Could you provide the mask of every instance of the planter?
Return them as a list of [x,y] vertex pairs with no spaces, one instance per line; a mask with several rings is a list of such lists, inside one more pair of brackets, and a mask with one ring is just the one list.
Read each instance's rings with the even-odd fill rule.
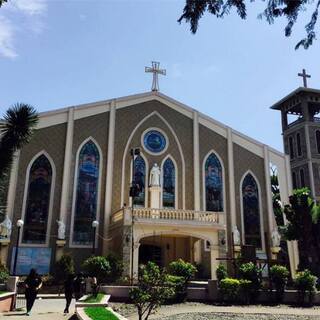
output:
[[75,305],[76,309],[80,307],[82,308],[87,307],[108,307],[108,303],[110,298],[110,295],[104,295],[103,299],[99,302],[90,303],[84,301],[90,296],[86,295],[77,301]]
[[[76,314],[79,320],[92,320],[85,312],[84,307],[80,307],[76,309]],[[106,309],[112,313],[120,320],[127,320],[127,319],[119,314],[109,307],[106,307]],[[103,320],[102,318],[101,320]]]
[[0,294],[0,312],[5,312],[12,311],[13,309],[15,297],[15,293],[13,292],[10,292],[6,293]]

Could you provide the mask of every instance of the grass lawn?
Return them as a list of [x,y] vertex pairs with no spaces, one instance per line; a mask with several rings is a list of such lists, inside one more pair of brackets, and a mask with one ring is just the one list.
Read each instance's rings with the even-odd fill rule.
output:
[[92,320],[118,320],[118,317],[117,317],[111,312],[103,307],[87,307],[83,309],[88,317],[89,316]]
[[102,298],[103,300],[104,294],[102,293],[97,293],[99,294],[95,297],[92,295],[91,295],[84,300],[84,302],[89,303],[97,303],[101,302]]

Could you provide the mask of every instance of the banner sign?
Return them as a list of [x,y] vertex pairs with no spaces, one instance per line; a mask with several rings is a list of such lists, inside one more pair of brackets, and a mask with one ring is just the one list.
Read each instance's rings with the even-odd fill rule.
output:
[[[17,260],[16,271],[16,275],[28,275],[31,268],[36,269],[37,273],[41,275],[48,274],[50,270],[51,252],[51,248],[47,248],[25,247],[19,247]],[[11,262],[11,273],[13,273],[13,268],[15,255],[16,251],[16,247],[14,247]]]

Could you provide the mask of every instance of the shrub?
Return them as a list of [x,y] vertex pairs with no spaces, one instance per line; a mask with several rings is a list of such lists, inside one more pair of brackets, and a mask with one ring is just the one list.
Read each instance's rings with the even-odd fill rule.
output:
[[0,283],[3,283],[8,279],[9,275],[9,271],[6,266],[0,263]]
[[147,262],[149,263],[145,266],[140,267],[139,272],[138,285],[130,290],[129,294],[131,299],[133,303],[136,307],[138,312],[139,320],[147,320],[149,316],[153,311],[167,300],[173,296],[174,292],[173,288],[168,285],[167,276],[164,271],[159,268],[156,264],[152,262]]
[[60,260],[57,261],[55,267],[55,271],[54,275],[55,281],[60,282],[67,278],[70,274],[74,274],[75,269],[74,268],[74,262],[73,257],[69,254],[65,254],[61,256]]
[[276,301],[281,302],[283,298],[285,287],[288,280],[289,274],[289,273],[288,269],[284,266],[279,265],[275,265],[270,268],[270,277],[273,285],[276,290]]
[[258,292],[261,286],[262,278],[262,273],[261,269],[251,262],[247,263],[245,263],[240,266],[239,271],[240,277],[241,279],[250,281],[250,283],[246,283],[246,292],[248,293],[250,302],[255,300],[257,298]]
[[216,270],[216,274],[218,282],[220,283],[221,281],[222,280],[228,277],[228,274],[226,269],[224,265],[220,264],[219,265]]
[[186,293],[187,288],[185,284],[185,280],[183,277],[171,275],[167,275],[167,282],[170,287],[173,288],[174,292],[174,295],[170,298],[169,302],[183,302],[185,299],[187,295],[187,291]]
[[239,296],[240,284],[240,280],[231,278],[225,278],[221,280],[219,284],[219,292],[221,293],[223,300],[225,300],[229,302],[236,302]]
[[110,265],[106,257],[102,256],[93,256],[87,259],[86,259],[82,265],[83,271],[91,277],[96,277],[99,285],[110,275],[111,269]]
[[109,254],[108,254],[106,258],[109,263],[110,267],[110,274],[107,278],[107,281],[110,282],[115,282],[119,280],[121,278],[123,271],[124,266],[123,265],[123,261],[116,255],[111,253]]
[[312,275],[310,271],[306,269],[306,270],[297,273],[296,277],[294,280],[294,285],[298,292],[298,301],[296,301],[300,304],[304,304],[305,303],[306,293],[310,294],[309,295],[308,303],[310,304],[312,303],[313,295],[314,291],[315,293],[315,285],[317,280],[316,276]]
[[185,280],[187,282],[192,279],[195,275],[197,271],[196,267],[190,263],[188,262],[183,261],[182,259],[178,259],[177,261],[174,261],[169,264],[169,274],[181,277],[183,277]]

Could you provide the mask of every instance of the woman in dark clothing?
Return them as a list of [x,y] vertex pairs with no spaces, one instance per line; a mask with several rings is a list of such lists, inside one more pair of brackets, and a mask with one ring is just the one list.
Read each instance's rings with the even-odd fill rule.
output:
[[37,274],[35,269],[31,269],[29,274],[25,281],[25,291],[26,303],[27,311],[26,315],[29,316],[38,292],[42,285],[42,281],[40,276]]
[[77,301],[82,297],[84,290],[84,285],[85,285],[84,281],[84,277],[82,273],[78,273],[75,279],[74,280],[73,285],[74,293],[76,301]]
[[73,274],[69,274],[67,278],[64,283],[64,287],[66,303],[66,306],[64,310],[64,313],[69,313],[69,307],[71,303],[73,295],[74,289],[74,276]]

